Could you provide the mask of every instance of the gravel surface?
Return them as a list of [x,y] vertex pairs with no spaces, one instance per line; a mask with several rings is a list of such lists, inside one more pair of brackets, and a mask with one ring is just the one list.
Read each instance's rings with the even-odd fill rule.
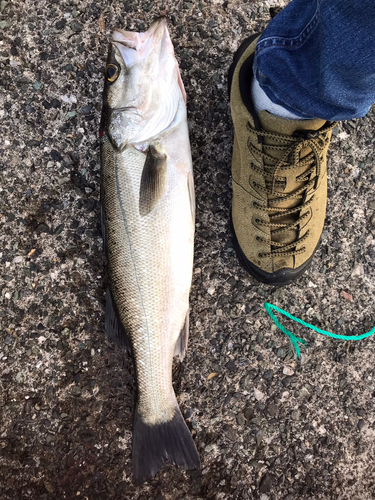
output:
[[[145,500],[206,499],[219,500],[372,499],[375,495],[374,453],[375,423],[375,338],[352,343],[331,340],[292,324],[293,331],[310,342],[301,360],[293,360],[286,337],[276,329],[262,307],[266,300],[322,328],[338,333],[361,334],[375,326],[373,302],[375,283],[374,109],[364,118],[337,126],[329,153],[329,193],[327,217],[321,245],[308,272],[295,284],[281,290],[258,284],[241,269],[235,255],[229,227],[231,192],[230,165],[233,133],[227,96],[227,71],[234,51],[245,37],[264,28],[270,19],[270,7],[284,6],[284,2],[199,0],[168,2],[156,1],[1,0],[0,5],[0,262],[0,500],[32,499]],[[203,470],[185,472],[167,464],[154,479],[137,488],[132,482],[131,439],[135,386],[131,359],[118,347],[109,342],[104,333],[105,262],[99,223],[99,148],[98,135],[104,67],[110,31],[116,26],[141,31],[160,13],[167,14],[189,101],[188,108],[197,197],[197,214],[194,277],[191,299],[190,342],[186,360],[175,368],[175,384],[180,406],[199,449]]]

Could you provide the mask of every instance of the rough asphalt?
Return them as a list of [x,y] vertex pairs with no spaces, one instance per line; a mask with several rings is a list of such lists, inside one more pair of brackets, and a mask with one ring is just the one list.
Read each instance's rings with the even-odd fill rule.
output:
[[[168,2],[157,1],[0,0],[0,500],[71,500],[78,498],[93,500],[224,500],[371,499],[375,497],[374,446],[375,430],[375,338],[352,343],[331,340],[282,320],[310,343],[301,360],[294,360],[285,335],[275,328],[262,307],[266,300],[319,327],[339,334],[361,334],[374,327],[375,259],[375,117],[374,108],[365,118],[338,125],[329,152],[329,192],[327,216],[322,242],[309,271],[294,285],[278,289],[259,284],[242,270],[234,252],[229,226],[231,195],[230,165],[233,133],[227,96],[227,72],[233,53],[245,37],[264,28],[270,20],[270,7],[283,7],[286,2],[199,0]],[[201,455],[202,470],[185,472],[167,464],[154,479],[137,488],[131,481],[131,439],[135,384],[131,358],[104,335],[105,266],[99,220],[99,153],[98,130],[108,35],[115,26],[143,32],[159,14],[166,14],[188,97],[188,114],[195,174],[197,209],[194,277],[191,299],[190,341],[186,360],[175,368],[175,384],[180,406]]]

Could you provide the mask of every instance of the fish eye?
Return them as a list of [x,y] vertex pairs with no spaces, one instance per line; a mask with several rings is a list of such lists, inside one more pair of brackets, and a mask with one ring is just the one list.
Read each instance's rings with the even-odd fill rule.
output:
[[119,73],[119,69],[116,65],[112,64],[109,64],[106,68],[105,75],[106,73],[106,77],[109,82],[114,82],[118,77]]

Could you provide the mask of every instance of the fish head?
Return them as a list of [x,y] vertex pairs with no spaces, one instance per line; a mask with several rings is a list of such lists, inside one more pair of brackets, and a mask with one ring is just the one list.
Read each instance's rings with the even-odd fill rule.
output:
[[178,109],[180,100],[186,101],[186,96],[180,75],[177,62],[165,19],[161,18],[153,22],[148,31],[143,33],[132,32],[116,29],[112,34],[105,75],[104,103],[105,115],[104,125],[112,143],[117,149],[122,150],[129,144],[146,141],[151,138],[156,137],[172,123]]

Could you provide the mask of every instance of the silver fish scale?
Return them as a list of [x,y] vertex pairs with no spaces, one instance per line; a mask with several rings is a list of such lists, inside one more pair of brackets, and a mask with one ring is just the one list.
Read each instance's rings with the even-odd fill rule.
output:
[[139,215],[139,192],[142,172],[146,155],[130,146],[121,153],[115,151],[109,140],[104,136],[102,141],[102,199],[105,221],[109,272],[112,292],[123,324],[131,340],[137,375],[138,395],[138,413],[147,424],[155,424],[172,419],[176,404],[172,384],[172,366],[174,346],[185,321],[191,278],[193,248],[192,243],[194,227],[192,221],[187,189],[186,172],[167,167],[167,177],[165,193],[151,213],[145,216]]

